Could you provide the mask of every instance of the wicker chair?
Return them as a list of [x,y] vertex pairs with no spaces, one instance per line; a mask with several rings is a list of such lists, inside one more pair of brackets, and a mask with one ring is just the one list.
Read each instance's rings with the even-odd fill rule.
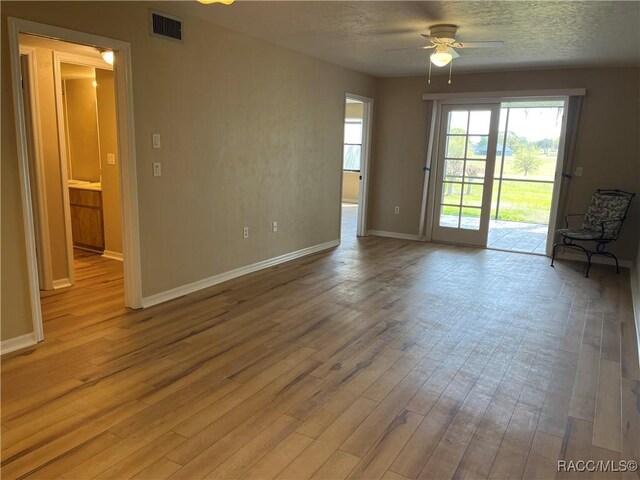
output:
[[[566,228],[555,231],[563,240],[554,244],[551,266],[554,266],[556,249],[560,246],[581,251],[587,256],[587,269],[584,277],[588,277],[592,255],[601,255],[613,258],[616,264],[616,270],[619,274],[619,266],[617,257],[612,253],[605,250],[607,244],[618,239],[621,228],[635,194],[617,189],[603,190],[599,189],[593,194],[585,214],[570,214],[565,217]],[[569,218],[578,216],[584,217],[583,222],[580,228],[570,228]],[[595,242],[595,250],[590,250],[574,242]]]

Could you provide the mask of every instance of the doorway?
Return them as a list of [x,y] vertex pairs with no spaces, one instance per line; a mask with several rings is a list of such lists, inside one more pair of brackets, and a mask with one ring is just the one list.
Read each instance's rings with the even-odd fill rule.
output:
[[[122,225],[115,87],[112,62],[107,62],[100,51],[92,47],[20,33],[21,73],[27,81],[23,87],[23,101],[27,130],[27,141],[32,177],[30,184],[35,225],[40,297],[45,321],[58,317],[61,303],[65,305],[64,313],[77,316],[77,296],[97,304],[103,290],[117,297],[114,306],[124,308],[123,273]],[[90,294],[88,279],[102,283],[102,291]],[[91,275],[85,275],[90,263]]]
[[549,255],[558,201],[565,130],[566,97],[532,98],[531,99],[477,100],[467,103],[452,101],[439,106],[434,143],[436,170],[433,185],[435,194],[432,209],[431,239],[443,242],[536,254]]
[[371,132],[371,123],[373,102],[371,98],[350,94],[345,95],[343,151],[341,186],[341,239],[348,239],[366,235],[366,215],[368,180],[369,159]]
[[[64,270],[65,265],[81,257],[85,265],[91,264],[94,271],[84,270],[96,282],[95,266],[104,261],[115,262],[120,272],[118,303],[123,307],[140,308],[142,304],[140,277],[139,231],[137,208],[137,188],[134,145],[130,66],[130,47],[128,43],[43,24],[10,18],[8,22],[15,118],[31,305],[34,332],[30,345],[44,339],[42,306],[49,294],[41,294],[41,290],[54,293],[72,290],[65,287],[75,283],[75,268]],[[78,188],[83,207],[101,208],[102,199],[93,198],[103,180],[79,179],[68,176],[68,129],[64,128],[64,117],[70,115],[62,106],[66,93],[62,87],[67,80],[76,80],[89,75],[85,65],[75,60],[77,56],[91,56],[106,71],[111,69],[105,62],[104,51],[114,60],[114,67],[106,77],[94,69],[92,79],[86,78],[94,89],[100,81],[111,89],[111,106],[101,111],[110,114],[114,121],[111,138],[116,142],[104,147],[100,155],[110,165],[120,166],[114,180],[120,189],[120,198],[116,202],[121,209],[121,238],[124,261],[107,260],[104,249],[88,254],[73,248],[63,248],[62,253],[53,250],[54,246],[67,245],[67,238],[73,243],[71,214],[68,200],[70,187],[81,185],[88,188]],[[105,307],[93,295],[102,289],[95,285],[91,289],[71,295],[88,306]],[[58,315],[63,314],[67,299],[60,298],[54,308]],[[71,51],[56,53],[50,42],[67,45]],[[94,90],[94,122],[100,121],[98,100]],[[80,213],[78,227],[86,226],[87,216]],[[54,161],[47,161],[53,149],[57,152]],[[60,267],[64,274],[53,275],[55,266]],[[38,62],[38,49],[42,50],[43,62]],[[48,234],[49,251],[43,247]],[[80,130],[90,122],[78,122]],[[84,166],[74,165],[78,174]],[[87,255],[97,256],[87,263]],[[99,142],[100,133],[96,132],[94,139]],[[43,42],[50,43],[48,52]],[[81,88],[86,94],[91,88]],[[29,39],[36,44],[27,45]],[[103,134],[103,140],[110,135]]]
[[555,182],[560,169],[558,165],[565,103],[563,99],[505,102],[501,103],[499,130],[489,232],[488,247],[492,248],[546,255],[549,236],[549,226],[552,209]]

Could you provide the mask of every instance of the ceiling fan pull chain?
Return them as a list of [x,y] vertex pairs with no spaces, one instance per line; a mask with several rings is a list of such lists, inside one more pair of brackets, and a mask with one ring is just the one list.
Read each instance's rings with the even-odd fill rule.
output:
[[428,84],[432,83],[431,82],[431,63],[429,60],[428,64],[429,63],[428,81]]
[[452,70],[452,66],[453,62],[451,62],[449,63],[450,67],[449,75],[448,84],[451,84],[452,83],[451,78]]

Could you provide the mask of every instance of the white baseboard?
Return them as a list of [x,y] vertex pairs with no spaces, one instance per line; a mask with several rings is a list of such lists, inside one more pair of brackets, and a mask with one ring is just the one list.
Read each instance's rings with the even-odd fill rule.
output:
[[207,278],[160,293],[149,296],[142,299],[142,306],[145,308],[171,300],[205,288],[207,288],[232,279],[261,270],[312,254],[338,246],[340,243],[339,239],[303,249],[259,262]]
[[18,350],[32,346],[37,344],[35,333],[31,333],[24,335],[0,342],[0,355],[7,354]]
[[102,256],[102,257],[114,260],[123,261],[123,255],[122,253],[108,250],[104,250]]
[[385,237],[402,239],[406,240],[410,240],[419,241],[420,239],[417,234],[408,234],[395,232],[391,232],[375,230],[368,230],[366,235],[371,235]]
[[[586,257],[584,254],[576,253],[556,253],[556,259],[575,261],[580,261],[586,263]],[[609,265],[615,266],[615,262],[612,258],[600,255],[594,255],[591,259],[592,264],[596,264]],[[634,264],[629,260],[619,259],[619,266],[622,267],[631,268]]]
[[63,278],[61,279],[53,280],[52,285],[53,289],[56,290],[58,289],[70,287],[72,285],[69,279],[67,278]]

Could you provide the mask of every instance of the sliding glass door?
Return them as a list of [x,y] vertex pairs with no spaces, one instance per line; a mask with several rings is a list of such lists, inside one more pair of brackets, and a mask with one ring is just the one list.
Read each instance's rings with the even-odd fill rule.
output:
[[476,246],[486,246],[489,226],[500,109],[500,103],[462,105],[443,105],[441,109],[439,138],[437,155],[434,215],[432,238],[439,241]]

